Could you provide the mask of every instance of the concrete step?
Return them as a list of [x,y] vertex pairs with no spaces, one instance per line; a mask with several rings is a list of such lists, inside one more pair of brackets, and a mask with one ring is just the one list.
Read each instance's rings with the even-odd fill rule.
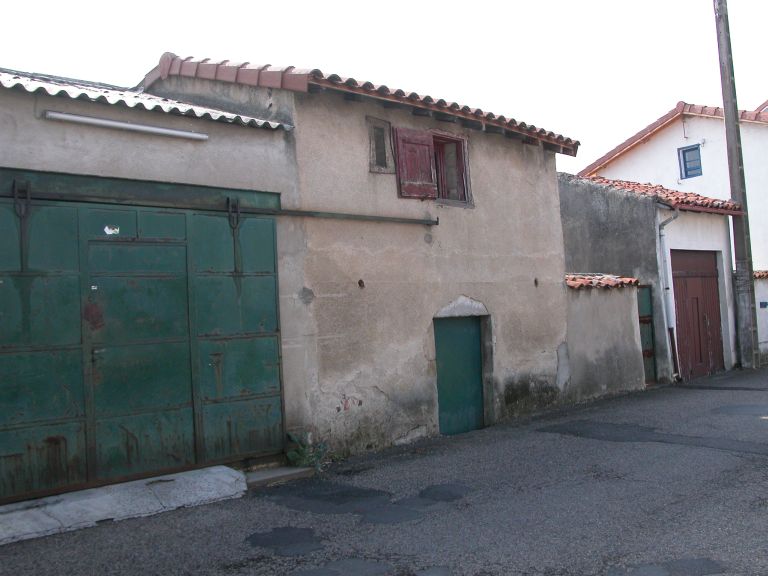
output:
[[243,496],[246,491],[245,475],[241,472],[225,466],[217,466],[197,470],[111,485],[0,506],[0,545],[93,526],[100,522],[147,516],[183,507],[195,506]]

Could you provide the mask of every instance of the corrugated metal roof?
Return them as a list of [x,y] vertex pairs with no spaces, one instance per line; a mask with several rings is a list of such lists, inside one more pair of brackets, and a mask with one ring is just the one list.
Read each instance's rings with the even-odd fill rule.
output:
[[277,122],[269,121],[156,96],[133,89],[122,88],[98,83],[4,69],[0,69],[0,84],[3,88],[23,90],[30,93],[44,93],[50,95],[90,101],[160,112],[257,128],[292,130],[292,126]]
[[399,89],[391,89],[386,86],[333,74],[327,75],[317,69],[298,69],[292,66],[282,67],[235,62],[227,60],[216,62],[209,59],[183,58],[171,53],[164,53],[158,65],[146,75],[140,86],[146,88],[159,79],[174,76],[194,77],[203,79],[304,92],[311,91],[312,87],[330,89],[398,103],[464,119],[471,122],[494,127],[499,131],[504,130],[535,142],[547,143],[553,151],[576,156],[580,142],[564,136],[511,118],[452,102]]
[[584,288],[600,288],[604,289],[619,288],[638,285],[638,279],[630,277],[622,277],[614,275],[594,273],[569,273],[565,275],[566,285],[570,288],[577,290]]
[[738,203],[728,200],[718,199],[704,196],[694,193],[668,189],[660,185],[654,185],[649,183],[643,184],[635,182],[605,178],[597,176],[582,178],[582,180],[650,197],[656,198],[660,201],[673,207],[683,210],[724,214],[741,214],[741,207]]

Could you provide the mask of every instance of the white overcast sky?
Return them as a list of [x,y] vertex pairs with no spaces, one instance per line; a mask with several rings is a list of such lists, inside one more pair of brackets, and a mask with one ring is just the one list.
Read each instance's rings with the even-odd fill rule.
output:
[[[319,69],[455,101],[523,121],[582,141],[577,159],[558,154],[558,170],[576,172],[675,106],[677,101],[722,106],[713,0],[529,0],[444,2],[387,0],[344,2],[330,0],[269,2],[219,2],[77,1],[8,1],[3,5],[0,38],[0,67],[99,81],[124,86],[135,86],[166,50],[180,55]],[[728,0],[739,107],[751,110],[768,98],[768,79],[763,48],[768,30],[768,0]]]

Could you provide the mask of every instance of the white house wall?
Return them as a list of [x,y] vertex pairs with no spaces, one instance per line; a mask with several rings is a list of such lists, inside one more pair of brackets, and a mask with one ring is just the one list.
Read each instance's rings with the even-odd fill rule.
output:
[[[598,175],[608,178],[658,184],[671,189],[697,193],[709,197],[729,199],[730,191],[724,125],[722,119],[692,116],[677,119],[671,124],[635,146],[598,171]],[[746,122],[741,122],[741,134],[751,231],[753,264],[755,269],[768,269],[768,164],[765,160],[765,151],[768,146],[768,125]],[[702,176],[681,179],[678,156],[678,148],[701,144]]]
[[[671,250],[717,251],[718,280],[725,369],[731,369],[736,361],[735,316],[731,277],[731,249],[728,224],[728,217],[702,213],[680,212],[679,217],[665,226],[665,258],[666,278],[673,282],[670,253]],[[668,326],[674,327],[676,323],[674,305],[667,308]],[[659,210],[658,215],[659,221],[669,218],[672,213],[665,210]]]
[[758,333],[759,347],[763,365],[768,361],[768,307],[761,307],[761,303],[768,303],[768,279],[757,279],[755,282],[755,296],[757,309],[756,312],[758,324]]

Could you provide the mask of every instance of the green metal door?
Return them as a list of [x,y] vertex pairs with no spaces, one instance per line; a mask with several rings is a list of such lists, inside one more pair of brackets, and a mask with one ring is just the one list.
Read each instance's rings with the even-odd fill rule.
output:
[[198,413],[198,424],[203,430],[200,449],[208,462],[224,461],[238,455],[262,451],[277,452],[282,448],[282,411],[280,385],[276,271],[274,244],[275,232],[273,219],[258,217],[240,217],[236,223],[223,216],[196,214],[191,217],[192,251],[192,287],[195,330],[195,345],[200,384],[200,407]]
[[438,318],[434,320],[434,325],[436,352],[439,424],[441,434],[449,435],[461,433],[483,427],[482,353],[481,346],[481,326],[479,317],[460,317],[456,318]]
[[[0,196],[0,501],[282,451],[283,438],[274,221],[273,217],[177,209],[39,200],[28,203]],[[57,176],[49,184],[51,188],[66,186],[69,177]]]
[[88,459],[92,479],[109,479],[189,466],[195,463],[188,310],[187,263],[183,213],[131,208],[80,207],[83,260],[83,336],[85,347],[86,379],[93,407],[89,412],[91,437]]
[[13,202],[0,199],[0,498],[44,490],[63,485],[77,485],[87,481],[86,452],[86,396],[84,388],[80,320],[80,283],[77,209],[69,206],[38,206],[28,212]]
[[652,292],[650,286],[640,286],[638,289],[638,305],[641,341],[645,378],[645,383],[656,383],[656,372],[653,317]]

